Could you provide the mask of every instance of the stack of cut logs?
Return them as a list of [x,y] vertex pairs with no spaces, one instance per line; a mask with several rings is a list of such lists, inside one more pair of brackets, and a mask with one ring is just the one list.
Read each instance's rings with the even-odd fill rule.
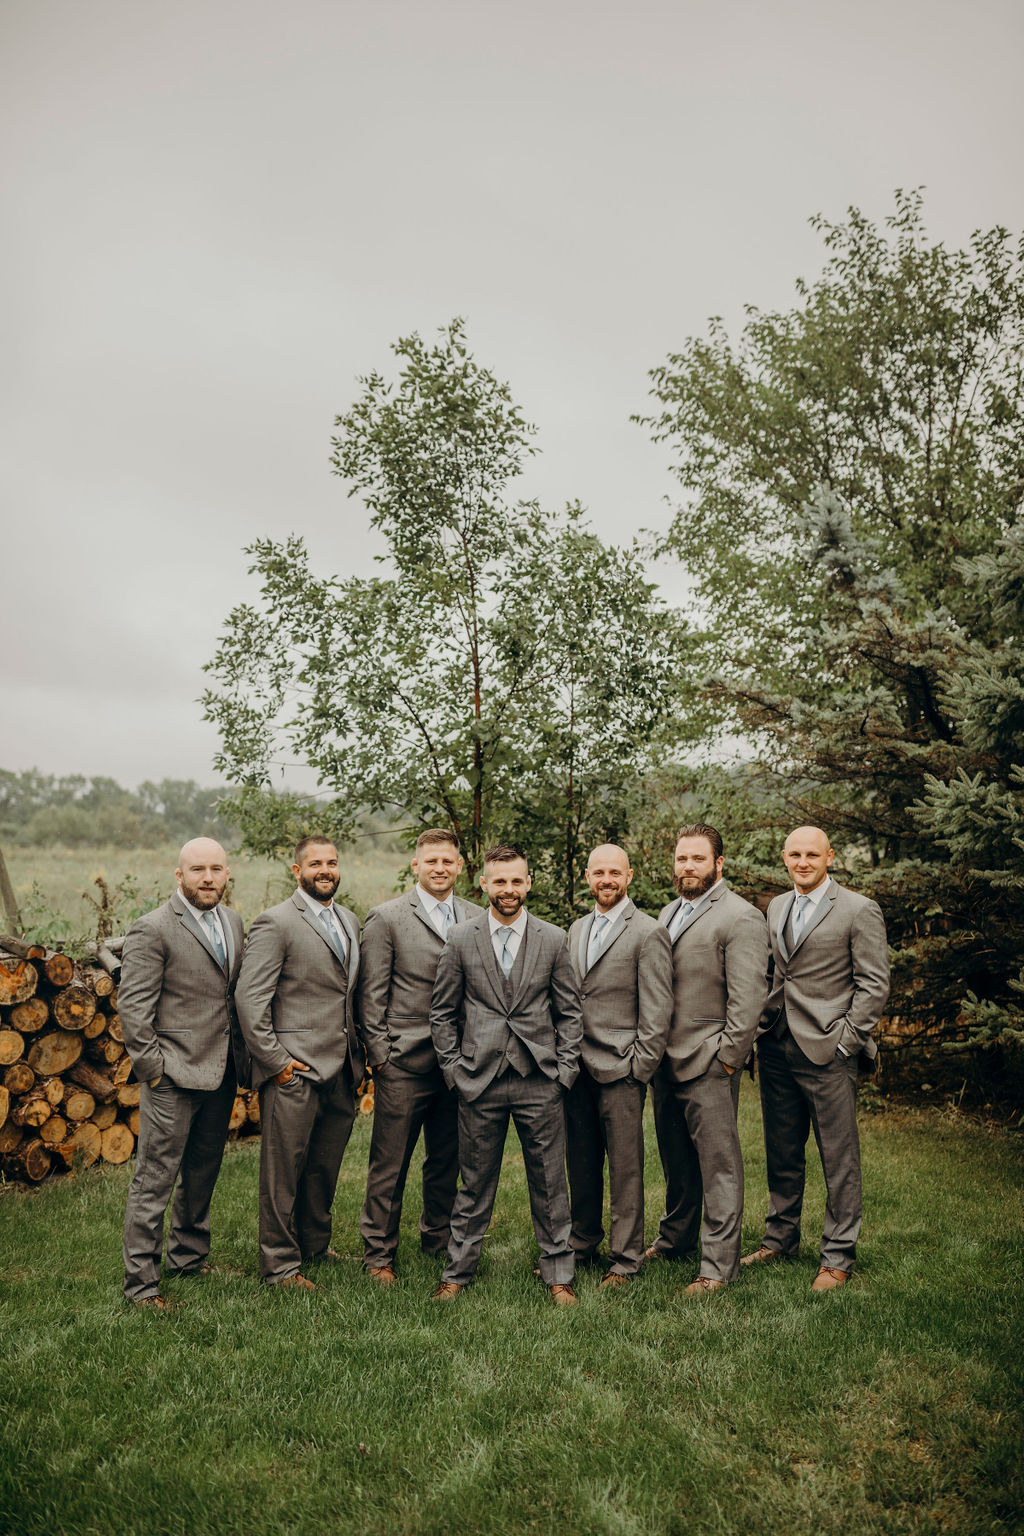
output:
[[[8,1180],[38,1182],[50,1174],[101,1160],[118,1165],[133,1156],[138,1129],[140,1090],[124,1045],[117,1011],[118,939],[93,946],[90,960],[78,963],[58,952],[0,935],[0,1168]],[[231,1130],[236,1135],[259,1131],[258,1095],[241,1091],[232,1109]]]

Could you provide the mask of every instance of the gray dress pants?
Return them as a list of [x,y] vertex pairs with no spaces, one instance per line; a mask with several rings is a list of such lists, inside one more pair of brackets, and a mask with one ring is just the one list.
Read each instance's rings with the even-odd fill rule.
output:
[[342,1160],[355,1117],[355,1088],[347,1062],[339,1074],[327,1083],[314,1080],[306,1073],[295,1071],[288,1083],[265,1082],[260,1089],[261,1137],[259,1215],[260,1270],[262,1279],[273,1284],[299,1273],[302,1265],[323,1256],[331,1242],[331,1210]]
[[422,1172],[421,1248],[428,1253],[446,1253],[450,1237],[451,1212],[457,1188],[459,1163],[457,1095],[448,1088],[438,1067],[427,1073],[412,1073],[390,1063],[374,1071],[374,1109],[365,1201],[359,1226],[364,1245],[364,1263],[367,1268],[392,1265],[397,1251],[404,1189],[413,1152],[422,1130],[425,1154]]
[[123,1232],[124,1295],[134,1301],[158,1294],[165,1213],[177,1180],[167,1247],[167,1270],[170,1275],[199,1269],[208,1256],[210,1245],[210,1204],[223,1156],[236,1089],[235,1067],[230,1057],[221,1085],[213,1091],[182,1089],[164,1075],[155,1089],[145,1082],[141,1085],[139,1130],[135,1172],[128,1191]]
[[452,1210],[449,1260],[441,1280],[466,1285],[473,1277],[494,1206],[509,1120],[513,1120],[521,1143],[534,1230],[540,1253],[541,1278],[548,1285],[572,1283],[575,1265],[570,1240],[570,1216],[565,1170],[565,1129],[562,1087],[536,1070],[525,1077],[508,1069],[471,1102],[459,1099],[459,1121],[461,1185]]
[[729,1075],[717,1057],[703,1075],[681,1083],[670,1081],[658,1071],[652,1087],[656,1132],[666,1183],[666,1205],[655,1246],[664,1254],[683,1258],[696,1252],[701,1237],[700,1276],[727,1282],[738,1277],[744,1195],[744,1172],[737,1124],[740,1072]]
[[862,1215],[862,1193],[859,1136],[856,1117],[857,1058],[837,1055],[823,1066],[811,1062],[798,1047],[783,1017],[773,1030],[759,1040],[757,1050],[769,1193],[764,1245],[788,1256],[798,1252],[805,1177],[805,1147],[812,1128],[821,1159],[827,1195],[824,1229],[820,1249],[820,1264],[847,1272],[853,1268]]
[[582,1065],[579,1074],[565,1101],[568,1170],[572,1227],[571,1244],[578,1261],[594,1256],[603,1238],[604,1166],[607,1154],[609,1193],[609,1249],[611,1273],[633,1275],[640,1269],[644,1250],[644,1147],[643,1114],[646,1086],[629,1077],[601,1085]]

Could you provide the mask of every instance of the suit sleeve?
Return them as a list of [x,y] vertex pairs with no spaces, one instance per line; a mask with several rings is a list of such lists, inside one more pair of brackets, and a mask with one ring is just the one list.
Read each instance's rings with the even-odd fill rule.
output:
[[164,1073],[163,1053],[155,1029],[155,1021],[163,984],[167,951],[158,929],[153,923],[136,922],[129,931],[123,947],[121,973],[118,990],[118,1011],[124,1039],[137,1079],[148,1082]]
[[366,1053],[368,1064],[372,1070],[387,1061],[390,1051],[390,1042],[385,1021],[389,1003],[394,957],[394,946],[391,922],[377,909],[372,909],[367,917],[360,945],[360,974],[358,988],[358,1028]]
[[556,1041],[556,1055],[558,1063],[558,1080],[566,1090],[571,1087],[579,1073],[579,1061],[583,1035],[582,1002],[565,936],[559,942],[552,966],[549,990]]
[[272,1026],[272,1003],[286,956],[286,940],[282,930],[269,914],[264,913],[253,923],[236,986],[235,1001],[239,1021],[248,1050],[266,1076],[274,1076],[288,1066],[292,1055],[280,1042]]
[[884,920],[878,904],[870,900],[858,910],[851,928],[850,945],[854,990],[852,1001],[839,1035],[838,1045],[850,1056],[867,1049],[872,1053],[877,1049],[869,1039],[881,1016],[889,997],[890,987],[889,954]]
[[444,1080],[450,1088],[454,1088],[454,1069],[460,1057],[460,1041],[465,985],[465,975],[460,946],[450,937],[440,954],[432,995],[430,1019],[430,1028],[435,1050]]
[[664,1054],[672,1021],[674,1006],[672,948],[667,928],[659,923],[647,935],[640,947],[637,961],[638,1027],[631,1072],[636,1081],[646,1083],[650,1081]]
[[769,996],[768,979],[770,952],[767,923],[762,915],[752,906],[732,924],[725,941],[726,1021],[717,1057],[725,1064],[737,1070],[745,1065]]

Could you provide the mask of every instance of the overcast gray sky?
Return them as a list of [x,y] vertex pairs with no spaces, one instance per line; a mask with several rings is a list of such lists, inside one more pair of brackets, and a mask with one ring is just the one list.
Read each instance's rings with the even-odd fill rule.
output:
[[578,496],[606,538],[665,523],[666,457],[628,417],[645,406],[648,371],[717,313],[738,324],[744,304],[788,305],[795,277],[819,270],[822,246],[805,221],[817,210],[837,219],[851,202],[882,219],[897,188],[927,184],[926,218],[933,237],[961,243],[975,227],[1024,224],[1020,78],[1024,9],[1016,0],[644,0],[108,0],[0,0],[5,225],[0,271],[7,312],[1,373],[5,422],[3,575],[4,727],[0,767],[110,774],[126,784],[169,775],[211,781],[215,733],[200,720],[201,670],[230,606],[253,593],[241,547],[256,536],[306,535],[320,570],[369,573],[374,549],[362,510],[328,468],[333,418],[354,399],[357,375],[388,364],[391,340],[464,314],[477,358],[510,381],[543,449],[522,489],[552,506]]

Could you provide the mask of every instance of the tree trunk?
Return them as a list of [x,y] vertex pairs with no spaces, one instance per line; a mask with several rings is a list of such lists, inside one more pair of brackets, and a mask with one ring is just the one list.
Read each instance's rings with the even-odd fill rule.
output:
[[0,1066],[8,1066],[20,1060],[24,1053],[24,1041],[22,1035],[14,1030],[0,1029]]
[[64,1112],[70,1121],[76,1122],[89,1120],[96,1111],[96,1102],[92,1094],[85,1089],[73,1084],[66,1085],[63,1104]]
[[68,985],[53,998],[52,1008],[54,1019],[62,1028],[72,1031],[83,1031],[94,1018],[97,1010],[97,1002],[93,994],[84,987],[76,985]]
[[64,1117],[58,1114],[54,1114],[40,1126],[40,1139],[48,1146],[52,1147],[64,1141],[68,1133],[68,1124]]
[[117,1119],[117,1107],[115,1102],[98,1103],[90,1119],[92,1124],[100,1130],[104,1130]]
[[31,1091],[35,1083],[35,1073],[26,1062],[20,1061],[8,1067],[4,1074],[3,1083],[12,1096],[21,1096]]
[[34,996],[38,983],[38,971],[33,964],[25,960],[20,960],[11,965],[0,963],[0,1004],[7,1006],[19,1004]]
[[48,1003],[42,997],[33,997],[18,1004],[11,1009],[10,1022],[22,1034],[38,1032],[46,1023],[49,1017]]
[[90,1166],[97,1161],[101,1153],[101,1131],[94,1123],[86,1121],[73,1129],[63,1142],[55,1149],[69,1168],[78,1160],[84,1165]]
[[101,1133],[101,1156],[107,1163],[118,1164],[126,1162],[134,1153],[135,1138],[129,1126],[121,1122],[116,1122]]
[[70,957],[59,952],[55,952],[44,961],[43,969],[48,981],[55,987],[67,987],[72,982],[74,975],[74,965]]
[[23,1143],[5,1159],[5,1172],[11,1177],[37,1183],[45,1178],[51,1169],[53,1159],[50,1151],[40,1139],[32,1139]]
[[32,1046],[28,1055],[28,1063],[34,1070],[43,1075],[60,1074],[74,1066],[82,1054],[82,1041],[78,1035],[61,1030],[42,1035]]
[[[85,1062],[79,1062],[68,1074],[71,1081],[86,1089],[101,1106],[114,1099],[117,1086],[108,1075],[104,1075]],[[116,1111],[112,1111],[111,1120],[115,1117]]]

